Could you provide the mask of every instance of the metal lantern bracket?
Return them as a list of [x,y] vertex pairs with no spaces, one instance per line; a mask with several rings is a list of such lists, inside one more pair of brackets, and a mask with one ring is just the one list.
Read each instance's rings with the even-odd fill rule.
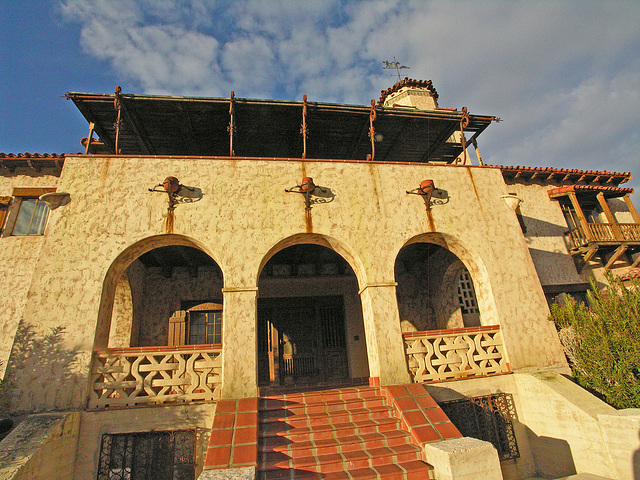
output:
[[427,211],[430,211],[432,205],[442,205],[448,203],[449,199],[448,192],[442,189],[436,188],[432,180],[423,180],[419,187],[405,192],[408,194],[418,195],[423,198]]
[[[329,188],[327,188],[315,185],[311,177],[305,177],[300,184],[285,190],[288,193],[299,193],[304,195],[305,201],[305,210],[310,211],[312,203],[327,203],[333,200],[334,196]],[[320,197],[326,200],[323,201],[317,199],[312,201],[312,197]]]
[[200,188],[187,186],[181,184],[176,177],[167,177],[162,183],[158,184],[152,188],[148,188],[149,192],[153,192],[166,193],[168,196],[169,206],[169,210],[174,210],[177,205],[181,203],[191,203],[199,201],[203,196],[202,190]]

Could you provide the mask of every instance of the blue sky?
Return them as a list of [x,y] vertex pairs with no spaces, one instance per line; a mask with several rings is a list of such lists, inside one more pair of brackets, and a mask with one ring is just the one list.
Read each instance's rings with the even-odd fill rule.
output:
[[125,93],[217,96],[228,97],[232,89],[238,97],[300,100],[307,93],[309,100],[367,104],[395,81],[381,62],[395,58],[411,68],[402,73],[413,78],[432,80],[440,96],[440,107],[467,107],[471,113],[500,116],[504,122],[492,125],[479,139],[480,150],[486,163],[625,171],[631,171],[635,178],[628,186],[636,188],[640,179],[638,113],[640,109],[640,2],[550,1],[410,1],[190,0],[61,0],[57,1],[7,0],[0,3],[0,20],[3,48],[0,58],[0,152],[65,153],[81,151],[80,141],[89,128],[72,103],[62,98],[67,91],[110,93],[120,84]]

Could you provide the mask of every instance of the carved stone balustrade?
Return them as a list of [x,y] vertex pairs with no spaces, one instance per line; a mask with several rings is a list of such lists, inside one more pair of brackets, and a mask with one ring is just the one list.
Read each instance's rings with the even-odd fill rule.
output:
[[177,403],[216,400],[220,398],[222,349],[221,345],[184,345],[165,347],[139,347],[119,348],[96,351],[93,360],[89,408],[97,409],[138,405]]
[[503,343],[499,326],[482,326],[444,330],[437,330],[417,332],[404,332],[403,336],[408,363],[413,382],[418,383],[460,379],[474,377],[510,373],[510,368],[504,356]]

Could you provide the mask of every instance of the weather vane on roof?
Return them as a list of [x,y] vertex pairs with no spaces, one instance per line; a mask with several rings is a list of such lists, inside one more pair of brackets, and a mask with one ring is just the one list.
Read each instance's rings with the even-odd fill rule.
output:
[[396,60],[395,56],[393,62],[387,61],[383,61],[383,69],[395,69],[399,82],[401,79],[400,70],[403,69],[409,69],[409,67],[404,65],[400,65],[400,63]]

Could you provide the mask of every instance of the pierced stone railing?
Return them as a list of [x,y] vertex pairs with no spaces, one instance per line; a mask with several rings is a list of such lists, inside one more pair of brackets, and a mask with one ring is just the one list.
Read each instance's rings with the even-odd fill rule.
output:
[[510,369],[504,355],[503,343],[499,326],[482,326],[444,330],[437,330],[417,332],[405,332],[403,336],[408,363],[413,382],[417,383],[442,381],[509,373]]
[[220,398],[222,349],[220,345],[170,346],[172,347],[139,347],[119,348],[96,351],[93,359],[91,388],[88,408],[100,408],[172,403],[187,403],[197,401],[215,400]]

